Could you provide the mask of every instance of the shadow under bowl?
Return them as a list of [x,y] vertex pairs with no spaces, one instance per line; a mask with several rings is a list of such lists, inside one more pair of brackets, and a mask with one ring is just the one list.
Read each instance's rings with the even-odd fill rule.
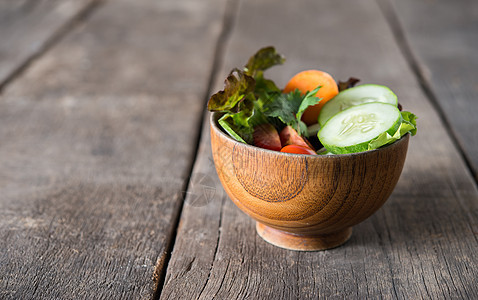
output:
[[257,221],[256,228],[259,235],[267,242],[286,249],[306,251],[323,250],[336,247],[344,243],[350,238],[353,226],[366,219],[382,206],[391,194],[399,179],[405,161],[409,139],[409,134],[394,143],[378,149],[359,153],[336,155],[306,155],[285,153],[264,149],[238,142],[222,131],[217,122],[222,114],[212,113],[210,122],[212,152],[218,176],[227,194],[237,207]]

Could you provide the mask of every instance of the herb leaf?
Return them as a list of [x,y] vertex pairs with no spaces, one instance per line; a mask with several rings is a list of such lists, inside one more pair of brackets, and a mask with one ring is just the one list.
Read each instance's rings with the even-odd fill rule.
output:
[[319,98],[315,96],[320,88],[322,87],[318,86],[317,88],[312,91],[306,93],[299,107],[298,111],[296,115],[297,120],[300,120],[305,110],[310,106],[312,106],[318,104],[322,98]]
[[314,97],[320,87],[315,89],[302,96],[298,89],[287,94],[280,94],[273,98],[266,104],[266,108],[264,113],[266,116],[280,119],[284,124],[292,126],[302,136],[307,136],[307,126],[301,120],[302,115],[307,108],[320,102],[321,98]]
[[265,112],[266,116],[279,118],[284,124],[292,126],[296,128],[296,120],[296,114],[299,108],[303,98],[301,95],[299,90],[296,90],[287,94],[280,94],[273,98],[266,104],[266,108]]

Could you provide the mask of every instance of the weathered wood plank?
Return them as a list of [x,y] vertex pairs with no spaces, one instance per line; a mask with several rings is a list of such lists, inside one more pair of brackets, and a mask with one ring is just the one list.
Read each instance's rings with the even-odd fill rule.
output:
[[119,0],[107,2],[91,14],[88,19],[37,61],[19,78],[7,86],[0,99],[0,299],[142,299],[152,297],[156,287],[155,276],[161,273],[177,219],[196,146],[215,45],[222,24],[223,1],[137,1]]
[[223,202],[227,197],[215,173],[215,169],[211,154],[209,127],[209,119],[206,117],[202,134],[201,143],[191,178],[191,183],[188,188],[180,224],[178,228],[180,235],[176,241],[165,280],[168,283],[162,291],[161,298],[170,299],[178,299],[178,291],[183,291],[185,298],[193,298],[201,293],[208,280],[210,269],[216,253],[221,223],[221,213]]
[[[471,176],[436,112],[421,90],[399,49],[376,2],[365,0],[343,3],[335,1],[246,1],[241,6],[235,28],[224,59],[225,65],[217,77],[216,90],[221,89],[223,79],[232,66],[242,66],[251,54],[264,45],[273,45],[289,59],[285,64],[270,71],[268,75],[282,85],[296,72],[310,68],[318,68],[328,71],[343,80],[352,75],[361,78],[362,82],[386,84],[396,91],[403,106],[419,116],[419,134],[411,139],[408,157],[401,179],[388,202],[371,218],[355,227],[351,240],[342,247],[322,252],[292,252],[269,245],[256,236],[254,222],[218,192],[213,200],[203,207],[185,205],[161,299],[193,298],[208,299],[315,299],[319,297],[362,299],[471,298],[478,298],[478,259],[475,254],[478,243],[478,192]],[[216,174],[212,169],[208,130],[205,125],[200,154],[194,169],[196,173]]]
[[433,97],[440,107],[446,120],[470,164],[476,180],[478,181],[478,135],[475,130],[478,126],[478,61],[478,2],[473,0],[447,1],[440,0],[436,1],[393,1],[393,6],[387,5],[391,0],[383,0],[384,7],[389,9],[389,14],[398,14],[399,22],[393,22],[395,17],[391,16],[392,25],[405,32],[406,39],[409,44],[404,43],[403,47],[411,47],[411,53],[409,59],[416,67],[424,82],[426,88],[430,90]]
[[32,59],[37,56],[67,29],[71,22],[88,10],[99,1],[89,0],[82,0],[78,1],[72,0],[63,1],[55,0],[40,1],[36,0],[21,0],[17,1],[0,1],[0,87],[22,68]]

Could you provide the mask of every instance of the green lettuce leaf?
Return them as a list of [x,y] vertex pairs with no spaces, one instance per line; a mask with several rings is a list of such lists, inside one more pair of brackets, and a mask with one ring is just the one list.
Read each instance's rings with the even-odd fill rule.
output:
[[[231,113],[228,113],[224,115],[217,121],[226,132],[227,133],[236,140],[243,143],[248,143],[244,140],[243,135],[246,139],[250,139],[248,137],[244,135],[244,131],[242,129],[240,125],[235,124]],[[241,137],[241,134],[238,133],[243,133]]]
[[277,53],[274,47],[270,46],[260,49],[254,56],[250,57],[248,63],[245,65],[244,70],[246,74],[255,77],[256,74],[269,68],[276,65],[282,64],[285,62],[285,58],[280,54]]
[[263,113],[265,105],[282,92],[272,80],[265,79],[263,75],[263,71],[275,65],[282,64],[285,60],[282,55],[278,54],[273,47],[267,47],[261,49],[254,55],[249,60],[243,70],[233,69],[226,79],[224,89],[211,96],[208,102],[208,111],[217,111],[226,113],[217,121],[229,135],[240,142],[253,143],[252,135],[254,126],[264,123],[273,123],[274,125],[275,120],[269,120]]
[[247,100],[240,104],[240,109],[238,113],[231,112],[227,113],[221,117],[218,121],[219,123],[229,135],[238,141],[244,143],[253,144],[253,137],[254,127],[265,123],[269,123],[267,118],[262,112],[259,101],[254,102]]
[[254,77],[255,81],[255,87],[254,92],[256,96],[257,99],[264,98],[266,99],[271,97],[275,94],[279,94],[281,93],[281,89],[277,87],[275,83],[271,80],[267,79],[265,79],[262,72],[260,72]]
[[234,110],[239,102],[244,100],[247,97],[252,97],[255,87],[255,82],[254,78],[246,74],[242,71],[237,69],[233,69],[226,79],[225,82],[224,90],[220,91],[216,94],[212,95],[208,102],[208,111],[217,111],[226,112]]
[[417,126],[416,122],[417,116],[410,112],[406,111],[402,111],[401,114],[404,122],[415,128],[413,129],[411,129],[410,132],[413,137],[416,134],[417,130]]
[[285,60],[282,55],[278,54],[273,47],[267,47],[261,49],[253,56],[249,60],[244,69],[245,74],[253,77],[255,81],[255,85],[254,92],[256,99],[260,101],[262,99],[263,102],[268,99],[276,95],[281,93],[281,89],[277,87],[274,81],[264,78],[264,71],[269,68],[275,65],[282,64]]
[[412,113],[405,111],[401,111],[402,118],[402,122],[396,132],[392,135],[386,132],[382,133],[376,138],[370,141],[368,145],[368,150],[371,150],[379,148],[385,145],[390,144],[398,140],[406,134],[410,132],[412,136],[416,134],[417,130],[416,121],[417,117]]

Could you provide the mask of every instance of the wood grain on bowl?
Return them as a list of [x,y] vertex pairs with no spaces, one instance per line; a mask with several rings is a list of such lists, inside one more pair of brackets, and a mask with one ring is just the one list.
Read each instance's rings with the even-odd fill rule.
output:
[[343,243],[350,237],[351,227],[366,219],[384,204],[392,192],[400,176],[407,153],[409,135],[392,144],[376,150],[344,155],[296,155],[263,149],[235,141],[224,133],[217,125],[219,114],[215,113],[211,118],[211,141],[214,160],[217,172],[223,186],[230,198],[239,208],[258,222],[257,231],[266,240],[281,247],[297,250],[320,250],[338,246]]

